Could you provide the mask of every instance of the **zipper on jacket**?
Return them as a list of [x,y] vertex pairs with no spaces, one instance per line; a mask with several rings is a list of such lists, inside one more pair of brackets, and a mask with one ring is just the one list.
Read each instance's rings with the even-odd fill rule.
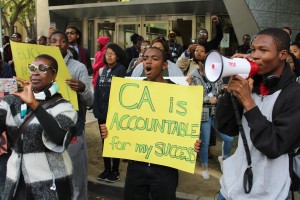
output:
[[55,191],[56,189],[55,181],[55,177],[52,171],[52,178],[53,182],[51,188],[50,186],[50,190],[51,190]]

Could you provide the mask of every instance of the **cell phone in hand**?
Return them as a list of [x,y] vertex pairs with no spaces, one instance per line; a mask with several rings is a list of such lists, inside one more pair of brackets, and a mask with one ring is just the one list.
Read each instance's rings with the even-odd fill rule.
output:
[[51,22],[50,27],[54,27],[52,28],[56,29],[56,22]]
[[0,92],[17,92],[18,90],[18,85],[16,80],[12,78],[0,78]]

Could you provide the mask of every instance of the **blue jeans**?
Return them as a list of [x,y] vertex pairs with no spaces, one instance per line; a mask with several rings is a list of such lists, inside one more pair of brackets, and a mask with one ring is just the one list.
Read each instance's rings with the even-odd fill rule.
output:
[[223,141],[222,144],[222,153],[223,159],[225,159],[229,157],[230,155],[233,144],[233,137],[226,135],[222,133],[219,133],[220,136]]
[[213,116],[210,116],[208,119],[208,121],[202,122],[201,121],[200,132],[201,130],[200,138],[202,142],[201,145],[200,152],[200,156],[201,162],[203,167],[208,167],[208,149],[210,141],[210,136],[212,125],[213,120]]
[[221,193],[220,191],[217,199],[218,200],[226,200],[222,194]]
[[213,119],[212,125],[215,131],[215,132],[219,134],[223,142],[222,143],[222,153],[223,159],[225,159],[229,157],[230,155],[233,144],[233,137],[227,135],[219,132],[215,127],[214,125],[215,125],[214,121]]

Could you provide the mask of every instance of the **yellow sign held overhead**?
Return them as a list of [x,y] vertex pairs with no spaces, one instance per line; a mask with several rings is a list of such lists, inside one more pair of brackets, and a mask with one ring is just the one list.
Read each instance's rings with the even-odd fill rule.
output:
[[47,54],[55,58],[58,63],[58,73],[56,79],[56,81],[59,87],[59,91],[66,100],[70,101],[76,110],[78,110],[78,101],[76,92],[72,90],[65,82],[65,79],[72,78],[65,63],[60,51],[58,47],[51,46],[35,45],[37,44],[19,43],[10,41],[13,57],[17,77],[27,80],[29,80],[30,74],[27,69],[27,65],[32,63],[35,57],[41,54]]
[[111,88],[108,113],[106,124],[108,131],[108,136],[105,140],[103,154],[104,157],[113,157],[122,158],[156,164],[167,166],[191,173],[194,173],[197,152],[194,152],[194,143],[199,138],[203,96],[203,86],[187,86],[135,80],[113,77]]

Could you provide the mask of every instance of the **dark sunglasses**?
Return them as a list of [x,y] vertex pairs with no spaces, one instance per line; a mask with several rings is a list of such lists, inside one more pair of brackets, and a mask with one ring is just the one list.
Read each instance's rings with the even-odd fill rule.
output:
[[37,65],[33,64],[28,64],[27,66],[29,73],[33,73],[37,70],[41,73],[45,73],[43,74],[47,73],[47,72],[49,68],[55,72],[56,74],[56,70],[51,67],[47,65],[41,64]]
[[66,35],[72,34],[70,35],[73,35],[77,33],[73,31],[71,32],[65,32]]

